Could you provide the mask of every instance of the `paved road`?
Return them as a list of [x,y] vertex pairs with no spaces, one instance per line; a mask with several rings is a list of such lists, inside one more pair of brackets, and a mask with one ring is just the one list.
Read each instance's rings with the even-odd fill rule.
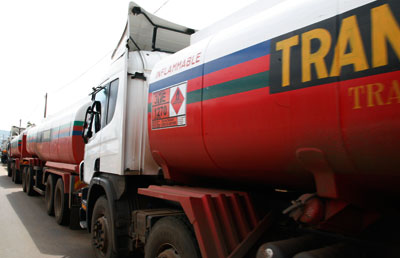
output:
[[54,217],[48,216],[45,210],[44,198],[39,196],[30,197],[23,192],[20,184],[14,184],[7,175],[5,166],[0,165],[0,258],[18,258],[22,257],[37,258],[64,257],[62,258],[91,258],[94,256],[90,245],[90,236],[85,230],[70,230],[68,227],[60,226],[55,222]]

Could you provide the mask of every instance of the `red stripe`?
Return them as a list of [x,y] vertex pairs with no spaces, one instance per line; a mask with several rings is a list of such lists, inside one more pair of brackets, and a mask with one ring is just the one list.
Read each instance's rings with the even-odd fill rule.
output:
[[270,55],[265,55],[267,56],[260,57],[240,64],[230,67],[214,72],[204,76],[204,88],[207,87],[223,83],[229,81],[252,75],[258,73],[268,71],[270,68]]
[[190,92],[201,89],[202,87],[202,85],[203,77],[198,77],[194,79],[188,81],[187,88],[187,92]]
[[83,127],[84,126],[73,126],[73,131],[82,131]]
[[188,85],[187,92],[198,90],[202,88],[203,79],[204,77],[204,85],[203,87],[207,87],[218,84],[233,80],[252,75],[257,73],[264,72],[270,70],[270,55],[266,55],[240,64],[217,71],[209,74],[203,77],[198,77],[188,81]]

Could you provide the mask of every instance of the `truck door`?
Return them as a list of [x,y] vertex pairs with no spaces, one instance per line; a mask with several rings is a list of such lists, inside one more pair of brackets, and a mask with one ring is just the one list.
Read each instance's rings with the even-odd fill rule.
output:
[[87,143],[85,147],[85,156],[84,160],[85,172],[85,181],[89,182],[93,172],[103,171],[102,163],[106,162],[107,158],[115,154],[115,148],[112,147],[115,138],[118,138],[116,134],[117,129],[113,130],[114,133],[110,133],[110,127],[114,127],[110,123],[113,119],[115,112],[119,81],[118,77],[107,82],[100,86],[95,94],[93,103],[86,115],[86,122],[90,132],[87,138]]

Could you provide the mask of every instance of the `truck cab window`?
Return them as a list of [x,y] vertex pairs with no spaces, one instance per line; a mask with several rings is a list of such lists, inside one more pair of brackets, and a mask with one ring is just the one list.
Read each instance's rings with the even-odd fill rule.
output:
[[108,107],[107,120],[107,124],[111,121],[114,115],[116,106],[118,90],[118,86],[119,80],[118,78],[110,83],[109,90],[109,98]]
[[[107,97],[108,87],[110,85],[107,85],[100,91],[96,94],[96,96],[95,100],[100,102],[100,108],[97,110],[95,111],[100,112],[100,113],[99,117],[95,119],[100,119],[100,129],[104,127],[106,124],[106,119],[108,99]],[[94,131],[97,132],[97,130]]]
[[[99,130],[104,127],[111,121],[114,115],[115,111],[116,103],[117,99],[118,87],[119,79],[117,79],[105,85],[103,89],[96,94],[96,96],[95,100],[99,102],[100,103],[100,107],[95,111],[99,112],[100,110],[100,114],[97,119],[100,119],[100,128]],[[98,130],[93,130],[97,133]]]

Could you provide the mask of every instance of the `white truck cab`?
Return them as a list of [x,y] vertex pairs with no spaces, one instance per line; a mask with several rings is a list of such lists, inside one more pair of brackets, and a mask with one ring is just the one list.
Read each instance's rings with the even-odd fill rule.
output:
[[92,233],[94,250],[97,257],[113,257],[117,255],[129,253],[131,246],[128,239],[131,215],[129,208],[132,204],[133,198],[126,196],[135,196],[135,185],[148,176],[156,177],[160,172],[159,167],[153,159],[150,150],[147,127],[149,80],[150,74],[155,64],[165,57],[188,46],[190,42],[190,36],[194,30],[163,20],[145,11],[135,3],[129,3],[128,21],[122,36],[112,56],[112,62],[108,73],[98,87],[93,88],[92,97],[92,105],[87,109],[82,133],[85,143],[84,159],[80,166],[80,180],[89,185],[82,190],[82,194],[80,214],[80,225]]
[[96,172],[120,175],[158,175],[159,168],[152,158],[149,147],[147,127],[148,97],[148,79],[155,64],[166,56],[188,46],[190,42],[190,35],[195,31],[159,18],[145,11],[135,3],[130,3],[129,8],[128,21],[123,34],[112,56],[112,62],[109,72],[102,83],[94,89],[92,96],[93,104],[86,114],[86,129],[84,133],[86,142],[83,166],[83,181],[89,185]]

